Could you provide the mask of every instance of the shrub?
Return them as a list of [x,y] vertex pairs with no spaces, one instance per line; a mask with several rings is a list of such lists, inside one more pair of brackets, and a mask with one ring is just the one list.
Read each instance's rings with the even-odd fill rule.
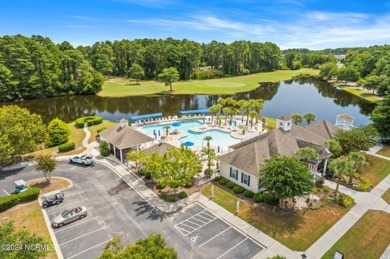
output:
[[244,196],[248,198],[253,198],[254,197],[254,193],[252,191],[248,190],[247,189],[244,193]]
[[263,197],[262,193],[258,193],[254,195],[253,199],[254,201],[259,203],[263,201]]
[[108,142],[104,141],[101,141],[99,145],[100,152],[102,156],[106,157],[110,155],[110,150]]
[[97,129],[97,133],[99,133],[108,128],[106,127],[101,127]]
[[237,185],[235,187],[234,185],[233,191],[238,194],[242,193],[246,190],[242,187]]
[[363,181],[363,183],[359,184],[357,188],[360,191],[367,191],[371,190],[374,186],[371,182]]
[[178,195],[180,199],[183,199],[187,197],[187,193],[183,191],[178,194]]
[[324,180],[321,176],[321,178],[318,178],[315,182],[315,187],[319,188],[323,188],[324,184]]
[[315,187],[312,188],[312,193],[314,194],[318,194],[319,192],[317,188]]
[[223,178],[224,179],[222,179],[218,182],[222,185],[226,185],[228,182],[228,180]]
[[236,185],[232,182],[228,182],[226,185],[229,189],[233,189]]
[[81,128],[85,127],[84,126],[84,123],[87,123],[88,126],[96,125],[101,123],[103,122],[103,118],[99,116],[85,116],[87,117],[83,117],[76,119],[76,127]]
[[329,186],[324,185],[323,188],[323,192],[326,193],[330,193],[331,189]]
[[18,197],[20,202],[30,201],[35,200],[37,199],[40,193],[40,189],[38,187],[34,187],[22,192],[17,194]]
[[159,197],[160,197],[160,199],[164,200],[165,202],[167,198],[167,194],[165,193],[161,193]]
[[216,176],[214,179],[214,181],[219,182],[222,178],[220,176]]
[[339,194],[338,197],[337,201],[339,205],[344,206],[342,207],[348,208],[354,204],[355,203],[353,198],[347,195]]
[[19,197],[16,195],[13,194],[5,197],[1,197],[0,200],[0,212],[4,211],[16,205],[19,201]]
[[263,192],[263,201],[267,203],[268,204],[273,205],[277,205],[279,201],[278,200],[278,199],[274,197],[271,193],[267,192]]
[[68,142],[59,146],[58,147],[59,152],[67,152],[75,149],[75,145],[76,146],[74,142]]
[[46,143],[50,146],[56,146],[65,143],[69,140],[70,131],[67,124],[61,120],[57,118],[54,118],[49,124],[47,130],[48,128],[48,143]]
[[204,170],[204,174],[208,177],[210,177],[213,173],[213,169],[209,168],[208,168]]
[[176,202],[176,197],[174,196],[168,196],[168,197],[167,201],[170,202]]
[[193,186],[195,184],[191,181],[190,181],[186,183],[185,186],[187,188],[189,188]]

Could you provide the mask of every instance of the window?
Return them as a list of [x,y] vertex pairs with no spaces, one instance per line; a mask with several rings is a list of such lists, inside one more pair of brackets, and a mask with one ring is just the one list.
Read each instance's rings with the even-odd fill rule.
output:
[[283,125],[283,122],[280,122],[280,127],[284,126]]
[[241,174],[241,183],[246,184],[248,186],[250,186],[250,176],[246,174],[242,173]]
[[238,170],[236,169],[232,169],[234,168],[230,167],[230,178],[235,178],[233,179],[238,180]]

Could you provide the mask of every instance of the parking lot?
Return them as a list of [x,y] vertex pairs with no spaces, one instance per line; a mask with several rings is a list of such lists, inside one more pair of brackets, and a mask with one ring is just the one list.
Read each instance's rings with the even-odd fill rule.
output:
[[216,216],[198,204],[195,204],[184,211],[181,216],[174,220],[175,227],[181,234],[185,238],[191,242],[196,249],[201,258],[251,258],[263,249],[260,245],[250,238]]

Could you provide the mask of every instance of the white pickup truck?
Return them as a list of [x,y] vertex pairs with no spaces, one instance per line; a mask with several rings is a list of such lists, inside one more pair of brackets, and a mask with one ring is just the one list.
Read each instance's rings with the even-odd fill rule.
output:
[[77,155],[70,158],[69,161],[71,163],[75,163],[87,166],[88,165],[92,165],[94,164],[94,160],[92,156],[83,154],[84,155]]

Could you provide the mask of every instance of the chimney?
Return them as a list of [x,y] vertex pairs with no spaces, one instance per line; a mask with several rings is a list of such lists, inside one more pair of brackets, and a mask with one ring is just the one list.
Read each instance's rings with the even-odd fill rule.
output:
[[292,121],[291,117],[287,115],[284,115],[280,117],[277,119],[276,125],[278,129],[279,128],[287,132],[288,131],[290,131],[292,126]]

